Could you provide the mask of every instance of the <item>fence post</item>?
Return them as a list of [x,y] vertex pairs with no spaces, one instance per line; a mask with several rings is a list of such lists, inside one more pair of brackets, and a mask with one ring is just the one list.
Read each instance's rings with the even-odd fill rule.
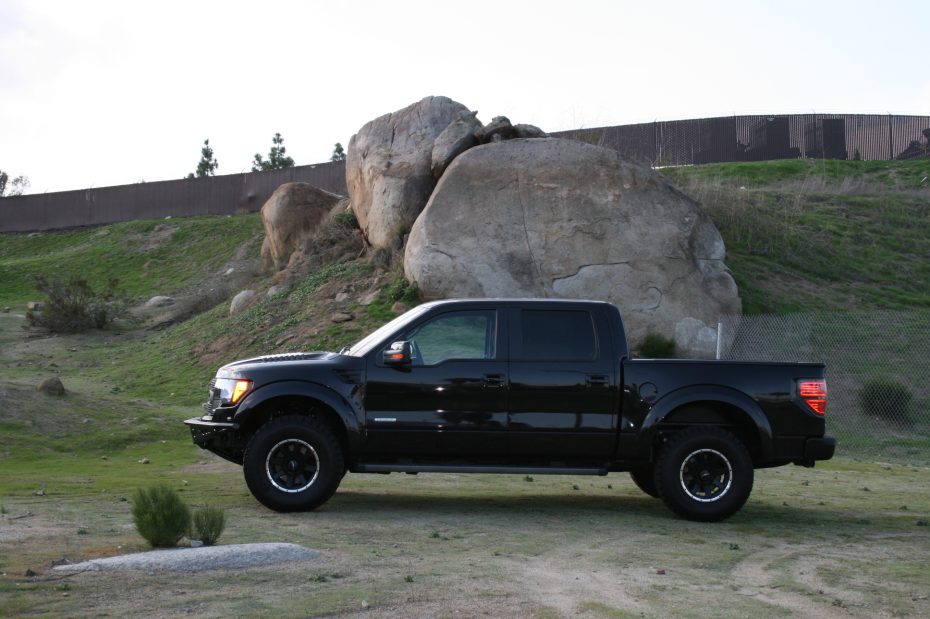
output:
[[889,161],[894,161],[893,135],[892,127],[893,123],[892,115],[889,112],[888,117],[888,128],[889,150]]

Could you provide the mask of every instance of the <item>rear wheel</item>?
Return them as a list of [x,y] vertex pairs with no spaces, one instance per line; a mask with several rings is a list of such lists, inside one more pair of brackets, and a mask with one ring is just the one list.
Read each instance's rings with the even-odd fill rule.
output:
[[718,521],[727,518],[743,506],[751,493],[754,474],[751,456],[743,443],[730,432],[717,427],[695,427],[680,431],[672,436],[662,449],[656,465],[656,488],[663,501],[671,510],[687,519],[701,521]]
[[659,497],[655,482],[654,475],[655,470],[653,465],[649,464],[638,467],[630,470],[629,473],[636,486],[646,494],[652,497]]
[[326,502],[335,492],[345,472],[343,453],[339,443],[327,425],[315,418],[298,415],[292,415],[272,420],[261,427],[253,436],[247,445],[243,462],[243,470],[246,483],[254,497],[264,505],[277,511],[304,511],[313,509]]

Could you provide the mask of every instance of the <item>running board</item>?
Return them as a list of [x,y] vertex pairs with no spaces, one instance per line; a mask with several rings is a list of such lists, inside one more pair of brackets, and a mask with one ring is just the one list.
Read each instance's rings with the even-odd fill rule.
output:
[[608,468],[553,467],[490,466],[480,465],[393,464],[359,464],[355,471],[361,473],[389,473],[393,472],[410,473],[484,473],[507,474],[542,474],[565,475],[592,475],[605,476],[608,472]]

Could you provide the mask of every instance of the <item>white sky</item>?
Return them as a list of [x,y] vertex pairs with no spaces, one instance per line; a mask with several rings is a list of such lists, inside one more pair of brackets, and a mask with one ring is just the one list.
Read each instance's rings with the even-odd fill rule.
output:
[[732,114],[806,112],[892,113],[930,115],[930,1],[654,1],[381,1],[275,2],[0,0],[0,170],[31,179],[30,193],[179,178],[195,169],[203,139],[209,138],[223,175],[249,170],[253,153],[267,155],[274,132],[282,132],[288,152],[298,165],[328,161],[335,141],[347,146],[350,136],[368,120],[430,95],[446,95],[477,111],[482,122],[498,115],[552,130]]

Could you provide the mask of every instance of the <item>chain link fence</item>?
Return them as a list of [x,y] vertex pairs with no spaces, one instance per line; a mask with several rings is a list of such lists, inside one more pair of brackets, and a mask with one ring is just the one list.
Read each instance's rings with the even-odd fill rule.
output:
[[720,323],[720,358],[731,360],[759,360],[797,362],[812,361],[825,363],[828,386],[827,431],[838,440],[838,456],[921,465],[930,465],[930,311],[868,311],[742,316],[727,317]]

